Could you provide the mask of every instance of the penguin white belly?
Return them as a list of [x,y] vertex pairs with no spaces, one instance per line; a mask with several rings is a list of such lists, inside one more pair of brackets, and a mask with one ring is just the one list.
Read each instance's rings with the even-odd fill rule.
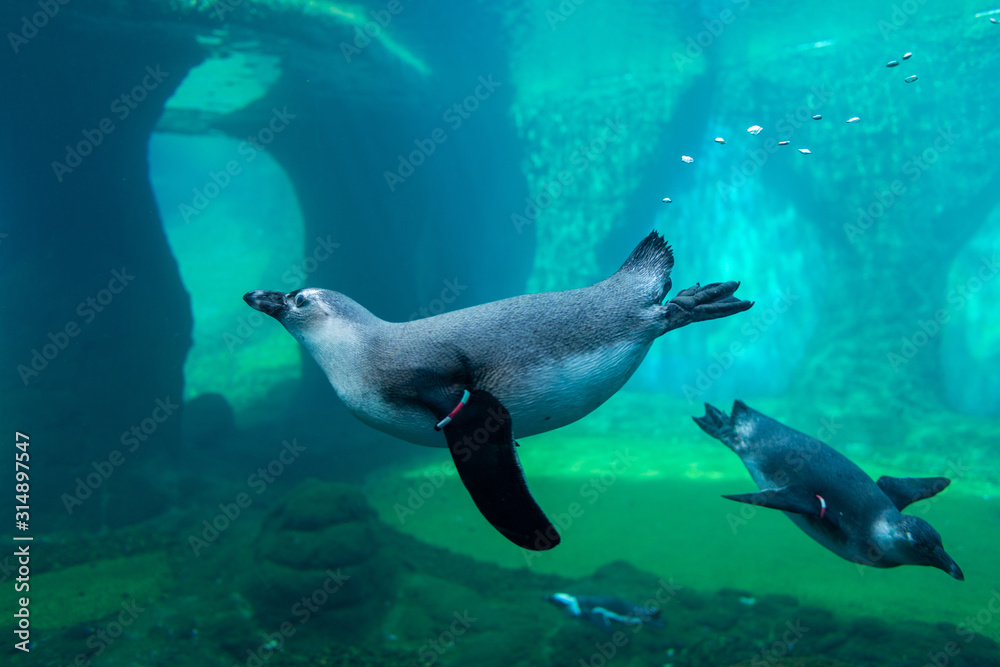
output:
[[[647,353],[651,343],[624,342],[611,347],[566,357],[555,365],[523,368],[513,375],[505,374],[500,382],[478,387],[492,393],[512,415],[514,438],[522,438],[559,428],[586,416],[616,393],[632,375]],[[383,432],[415,444],[445,448],[447,444],[443,433],[433,430],[436,420],[432,412],[410,405],[402,405],[385,401],[374,387],[346,386],[341,382],[337,394],[351,413],[362,422]]]
[[585,353],[568,356],[556,364],[523,369],[517,377],[507,377],[503,387],[482,387],[492,392],[511,413],[515,438],[543,433],[569,424],[587,415],[615,394],[632,375],[648,351],[650,344],[631,341]]
[[364,412],[350,407],[349,411],[362,422],[378,430],[411,443],[433,447],[447,447],[446,439],[443,433],[434,429],[436,422],[434,415],[428,410],[424,410],[414,407],[403,407],[379,399],[367,401]]

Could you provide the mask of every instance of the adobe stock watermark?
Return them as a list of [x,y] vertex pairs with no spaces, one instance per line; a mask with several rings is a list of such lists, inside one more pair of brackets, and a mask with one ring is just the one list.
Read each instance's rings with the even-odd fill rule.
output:
[[887,361],[893,371],[898,373],[902,367],[906,365],[939,334],[943,325],[950,321],[952,316],[964,309],[970,297],[982,290],[987,282],[991,281],[1000,270],[996,254],[989,257],[982,256],[978,270],[964,282],[957,285],[946,293],[947,307],[935,311],[931,319],[917,321],[917,325],[912,334],[903,337],[898,351],[887,352]]
[[[956,636],[966,645],[972,642],[1000,613],[1000,590],[993,588],[989,600],[973,615],[968,616],[955,627]],[[927,660],[922,667],[947,667],[953,660],[961,654],[964,647],[954,640],[946,642],[939,651],[932,651],[927,653]]]
[[[326,577],[322,583],[308,595],[304,596],[290,607],[290,616],[298,621],[299,626],[304,625],[328,603],[350,580],[352,576],[341,573],[341,567],[334,571],[329,569],[325,571]],[[265,635],[265,640],[255,648],[245,650],[247,657],[244,663],[247,667],[262,667],[278,651],[282,651],[286,641],[295,635],[298,629],[289,619],[281,623],[276,631]]]
[[918,11],[928,0],[905,0],[892,6],[892,11],[888,19],[879,19],[877,23],[878,29],[884,40],[888,40],[891,35],[899,31]]
[[561,0],[556,6],[545,11],[545,17],[550,29],[554,31],[558,28],[560,24],[565,23],[586,0]]
[[[784,465],[772,475],[774,488],[780,488],[788,485],[792,479],[792,473],[799,473],[815,455],[822,450],[822,445],[832,439],[843,429],[843,425],[838,422],[836,417],[826,418],[820,418],[820,426],[817,432],[816,439],[809,439],[807,445],[802,448],[787,453],[784,458]],[[741,503],[739,505],[738,513],[728,512],[725,517],[727,524],[734,535],[738,534],[740,528],[748,524],[758,513],[758,503]]]
[[[903,179],[897,178],[891,182],[887,191],[878,190],[874,192],[872,201],[866,206],[858,206],[857,217],[853,223],[844,223],[843,229],[849,241],[853,244],[890,210],[900,197],[907,193],[907,186]],[[914,154],[902,165],[901,171],[911,184],[916,182],[937,162],[941,155],[949,150],[960,136],[949,127],[938,130],[938,137],[918,155]]]
[[180,409],[180,405],[172,402],[168,396],[154,400],[154,407],[150,415],[121,434],[120,441],[125,451],[115,449],[109,452],[107,459],[100,461],[92,461],[93,472],[88,473],[85,477],[76,477],[76,485],[72,494],[64,493],[60,497],[68,514],[72,515],[75,509],[79,507],[97,491],[126,460],[125,453],[132,454],[158,430],[159,426],[168,420]]
[[[83,138],[75,144],[65,146],[65,155],[62,162],[57,160],[51,162],[51,167],[59,183],[63,182],[65,176],[70,174],[83,163],[84,159],[93,153],[117,127],[112,117],[104,117],[91,129],[84,128],[81,132]],[[159,64],[154,67],[148,65],[145,69],[146,73],[136,85],[113,100],[109,106],[110,113],[120,122],[124,122],[139,105],[155,90],[170,73],[161,71]]]
[[50,331],[47,335],[49,342],[31,350],[30,359],[25,363],[19,364],[16,369],[24,386],[28,386],[31,381],[36,378],[68,347],[71,340],[82,333],[83,327],[92,323],[99,313],[103,312],[113,301],[135,278],[124,267],[120,270],[111,270],[111,276],[106,287],[101,289],[78,304],[75,310],[81,321],[70,319],[54,333]]
[[466,633],[478,619],[471,616],[468,609],[461,612],[453,612],[454,619],[450,624],[448,629],[441,632],[434,638],[430,639],[418,648],[419,663],[410,663],[409,667],[429,667],[434,664],[446,653],[456,645],[456,641]]
[[214,0],[212,3],[212,15],[221,21],[225,20],[225,16],[230,13],[243,4],[243,0]]
[[[434,154],[438,146],[446,142],[449,134],[443,127],[437,127],[429,133],[428,137],[414,140],[415,149],[406,155],[399,154],[396,170],[385,170],[383,175],[390,192],[395,192],[396,188],[414,174],[417,168],[424,164],[428,158]],[[460,101],[453,104],[443,113],[442,120],[453,132],[458,130],[471,116],[502,84],[494,80],[492,75],[478,77],[478,83],[471,94]]]
[[941,481],[933,487],[934,495],[927,498],[923,498],[920,502],[907,507],[907,513],[922,517],[927,516],[943,496],[939,494],[952,483],[962,479],[975,469],[975,466],[962,464],[961,460],[946,460],[946,467],[942,475],[945,481]]
[[790,620],[785,623],[786,630],[780,637],[776,639],[768,646],[762,649],[753,656],[750,661],[750,667],[765,667],[776,664],[785,656],[793,651],[796,645],[810,629],[804,625],[801,619],[796,619],[794,623]]
[[[254,497],[242,490],[234,497],[233,501],[218,504],[219,513],[209,519],[202,520],[201,535],[189,534],[187,541],[195,556],[200,556],[201,552],[215,542],[253,503]],[[288,466],[295,462],[306,448],[297,444],[297,439],[283,441],[283,446],[278,455],[265,466],[259,468],[247,477],[246,484],[258,497],[264,493],[284,472]]]
[[819,87],[813,86],[806,103],[800,105],[775,123],[777,137],[767,136],[759,148],[747,148],[744,152],[745,158],[738,164],[732,165],[728,182],[719,179],[715,185],[721,199],[725,202],[766,164],[771,155],[788,146],[780,146],[778,141],[789,141],[804,124],[812,120],[813,115],[824,106],[833,94],[824,86]]
[[0,565],[0,584],[3,584],[10,580],[12,575],[17,572],[17,567],[12,563],[9,555],[6,555]]
[[300,262],[292,266],[282,274],[282,282],[292,288],[302,285],[308,276],[315,272],[321,264],[328,260],[336,249],[340,248],[341,244],[333,242],[329,234],[325,239],[317,236],[313,251]]
[[389,0],[382,9],[372,9],[367,13],[372,19],[363,25],[354,26],[354,40],[350,43],[343,41],[339,44],[339,48],[347,63],[350,64],[355,56],[360,55],[385,28],[389,26],[395,17],[401,13],[405,8],[401,0]]
[[984,606],[973,615],[968,616],[960,623],[956,626],[956,633],[968,644],[1000,615],[1000,592],[995,587],[991,591],[991,596]]
[[450,280],[446,279],[443,282],[444,286],[440,292],[439,296],[429,302],[427,306],[423,306],[409,316],[408,321],[412,321],[440,314],[446,310],[448,306],[455,302],[462,293],[469,287],[460,283],[457,277]]
[[693,403],[704,395],[734,364],[737,359],[754,343],[762,337],[778,320],[782,318],[801,297],[790,290],[779,290],[772,304],[765,308],[756,307],[750,320],[741,327],[741,333],[745,340],[732,341],[726,351],[713,353],[713,360],[704,368],[698,370],[692,383],[687,383],[682,386],[683,395],[689,403]]
[[222,339],[228,351],[231,353],[235,352],[236,348],[244,343],[252,337],[254,333],[268,318],[258,311],[254,310],[248,314],[237,317],[237,324],[231,333],[230,331],[223,332]]
[[[528,566],[545,551],[558,542],[560,536],[553,531],[567,532],[586,512],[587,507],[580,502],[573,501],[569,504],[565,511],[548,514],[552,525],[545,531],[535,530],[533,550],[521,547],[522,554]],[[616,450],[614,459],[609,468],[592,477],[581,485],[579,494],[588,506],[593,506],[639,458],[630,454],[628,448],[624,451]]]
[[92,664],[92,660],[100,656],[114,644],[145,610],[145,606],[140,608],[134,598],[124,601],[120,604],[121,610],[114,619],[110,621],[102,628],[95,630],[91,629],[89,635],[85,641],[88,650],[77,654],[72,664],[77,667],[86,667]]
[[519,234],[523,232],[524,227],[535,223],[541,211],[548,209],[563,193],[567,187],[573,184],[590,166],[601,158],[608,148],[622,137],[627,127],[617,119],[605,118],[601,132],[587,143],[577,146],[571,154],[569,161],[572,168],[560,170],[554,180],[547,182],[543,181],[535,195],[526,197],[523,211],[512,213],[510,217],[512,223]]
[[424,481],[415,486],[410,486],[404,503],[397,502],[392,506],[400,525],[403,525],[408,518],[416,514],[436,492],[447,482],[448,478],[457,475],[457,470],[453,461],[448,460],[434,470],[423,472]]
[[193,188],[190,203],[182,202],[178,205],[178,211],[185,223],[190,223],[192,218],[200,216],[221,193],[230,186],[234,179],[243,173],[244,166],[253,162],[275,139],[277,135],[284,131],[298,115],[290,113],[286,106],[281,109],[272,108],[272,114],[268,122],[255,133],[246,137],[237,147],[237,153],[242,159],[242,163],[235,159],[229,160],[219,171],[209,170],[207,179],[202,186]]
[[687,38],[683,53],[675,50],[672,55],[673,62],[678,71],[682,72],[704,54],[705,50],[710,48],[723,33],[728,26],[735,22],[738,17],[738,12],[742,13],[750,6],[750,0],[731,0],[731,4],[735,5],[736,13],[730,8],[722,9],[715,18],[705,19],[702,22],[704,29]]
[[[677,595],[684,587],[674,583],[672,576],[669,580],[659,579],[657,592],[638,607],[638,623],[627,624],[633,637],[644,629],[657,612],[661,612]],[[617,630],[609,637],[609,641],[594,643],[595,652],[591,654],[588,659],[580,658],[578,662],[579,667],[604,667],[618,655],[619,651],[631,641],[631,637],[623,630]]]
[[40,0],[36,3],[40,10],[30,15],[24,15],[21,19],[20,29],[16,32],[11,31],[7,33],[8,40],[15,54],[19,53],[20,49],[38,34],[40,30],[47,26],[50,20],[57,16],[62,6],[68,5],[71,0]]

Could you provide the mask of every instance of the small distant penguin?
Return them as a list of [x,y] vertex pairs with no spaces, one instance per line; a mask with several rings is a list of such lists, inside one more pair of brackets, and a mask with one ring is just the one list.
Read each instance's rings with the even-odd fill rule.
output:
[[656,608],[648,608],[616,597],[604,596],[589,597],[557,592],[545,599],[561,609],[571,616],[585,619],[607,632],[612,632],[615,623],[633,626],[647,624],[657,627],[665,627],[660,620],[660,610]]
[[737,400],[734,404],[731,417],[707,403],[705,416],[693,419],[707,434],[720,440],[740,457],[761,492],[723,496],[734,501],[781,510],[803,531],[826,548],[849,561],[878,568],[889,568],[904,565],[924,565],[938,568],[959,580],[965,580],[961,569],[945,551],[939,533],[924,519],[900,513],[910,504],[936,495],[951,482],[946,478],[899,478],[883,476],[875,482],[850,460],[824,443],[775,421]]
[[655,231],[643,239],[616,274],[590,287],[565,291],[523,295],[410,322],[386,323],[341,293],[319,289],[302,289],[287,293],[257,290],[243,296],[248,305],[277,319],[313,356],[350,412],[370,426],[413,443],[450,448],[459,475],[485,518],[507,538],[525,549],[546,550],[559,544],[559,535],[529,494],[515,450],[515,439],[553,430],[582,418],[615,394],[633,374],[657,337],[690,323],[724,317],[749,309],[753,303],[733,297],[739,283],[733,281],[686,288],[667,303],[662,303],[671,286],[672,250]]

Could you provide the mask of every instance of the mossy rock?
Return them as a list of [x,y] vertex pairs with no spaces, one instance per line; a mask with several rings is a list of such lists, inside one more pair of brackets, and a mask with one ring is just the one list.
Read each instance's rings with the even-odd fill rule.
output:
[[361,565],[374,553],[378,546],[373,527],[366,522],[357,522],[330,526],[309,532],[292,530],[262,533],[258,545],[259,554],[271,562],[295,569],[307,571]]
[[375,513],[357,488],[349,485],[306,480],[276,505],[263,522],[256,546],[258,566],[246,583],[247,597],[253,600],[257,619],[269,625],[288,621],[311,632],[318,631],[340,639],[354,641],[376,629],[385,613],[388,601],[394,597],[400,562],[390,547],[385,527],[377,521]]
[[368,503],[363,494],[354,486],[336,483],[326,483],[313,479],[308,479],[303,482],[274,508],[265,520],[263,526],[263,532],[286,531],[315,531],[329,526],[366,520],[375,516],[375,511]]
[[96,561],[34,576],[31,580],[31,625],[38,629],[55,629],[95,622],[107,616],[122,612],[123,605],[130,606],[133,602],[138,610],[151,608],[173,585],[173,577],[165,554],[158,552],[133,557]]

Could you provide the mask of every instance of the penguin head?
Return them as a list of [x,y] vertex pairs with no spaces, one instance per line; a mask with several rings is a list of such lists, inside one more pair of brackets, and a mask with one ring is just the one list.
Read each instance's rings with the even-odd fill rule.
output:
[[945,552],[940,535],[930,524],[921,518],[909,515],[901,515],[894,536],[892,548],[886,552],[886,557],[898,565],[910,564],[931,566],[942,570],[958,580],[964,580],[964,575],[955,561]]
[[288,293],[260,290],[246,293],[243,298],[249,305],[257,310],[273,317],[280,322],[293,334],[321,331],[332,334],[339,326],[362,323],[375,317],[355,301],[338,292],[314,288],[304,288]]
[[360,327],[381,322],[358,303],[338,292],[314,288],[304,288],[288,293],[259,290],[246,293],[243,298],[252,307],[278,320],[297,340],[304,345],[329,374],[329,366],[348,348],[355,346],[358,340]]

